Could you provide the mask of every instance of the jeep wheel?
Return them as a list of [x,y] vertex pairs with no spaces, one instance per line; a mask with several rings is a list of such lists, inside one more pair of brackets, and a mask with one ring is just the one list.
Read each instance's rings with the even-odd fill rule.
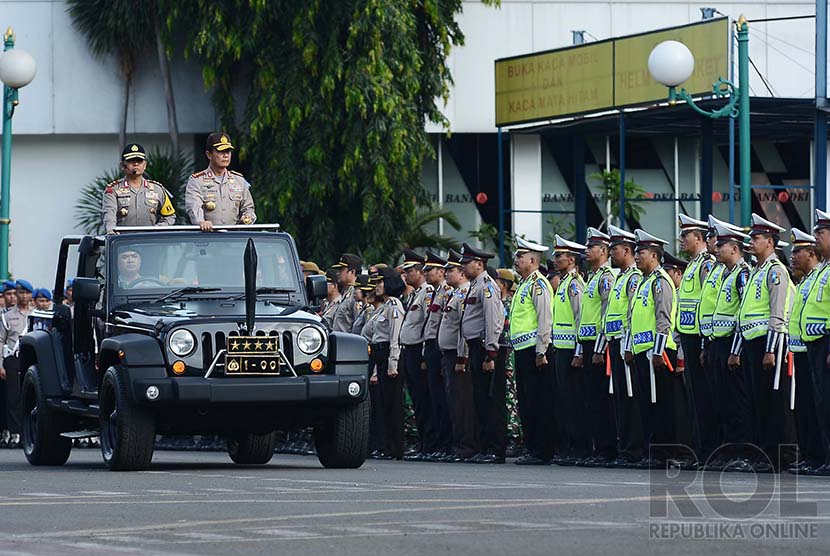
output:
[[368,455],[368,449],[370,414],[370,399],[342,408],[336,415],[325,424],[316,426],[314,430],[314,437],[319,461],[325,468],[358,468],[364,463]]
[[144,470],[150,466],[153,454],[155,435],[154,415],[151,411],[131,402],[128,398],[126,388],[126,380],[123,370],[110,367],[104,375],[100,392],[100,443],[104,461],[111,470]]
[[233,462],[237,464],[265,464],[269,463],[273,456],[276,443],[276,432],[272,432],[264,434],[245,433],[232,437],[227,440],[227,447],[228,453]]
[[42,465],[55,466],[63,465],[68,460],[72,445],[71,439],[60,436],[67,424],[65,416],[48,407],[43,391],[37,366],[31,366],[26,373],[23,383],[21,397],[22,413],[22,440],[25,456],[30,464],[38,466]]

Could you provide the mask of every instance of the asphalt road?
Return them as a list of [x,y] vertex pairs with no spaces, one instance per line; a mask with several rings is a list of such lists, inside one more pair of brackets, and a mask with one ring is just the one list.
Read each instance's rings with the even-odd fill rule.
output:
[[[313,456],[278,456],[266,467],[235,467],[223,453],[157,451],[151,472],[115,473],[104,470],[98,450],[75,450],[66,466],[59,468],[30,468],[20,451],[0,450],[0,555],[195,555],[302,554],[371,555],[474,554],[478,555],[581,554],[612,553],[618,555],[669,552],[673,554],[769,554],[787,551],[828,554],[830,545],[830,479],[740,475],[706,476],[684,472],[668,482],[679,494],[684,486],[690,494],[684,506],[687,512],[700,509],[700,517],[681,517],[672,503],[668,516],[660,516],[665,485],[647,471],[549,467],[534,467],[370,461],[360,470],[324,470]],[[754,493],[766,506],[766,493],[777,493],[761,514],[742,521],[720,518],[709,505],[744,499]],[[666,539],[681,523],[688,528]]]

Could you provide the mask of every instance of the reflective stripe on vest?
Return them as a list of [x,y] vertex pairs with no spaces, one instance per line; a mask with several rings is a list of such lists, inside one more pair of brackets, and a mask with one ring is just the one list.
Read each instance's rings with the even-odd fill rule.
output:
[[[512,299],[510,310],[510,344],[516,350],[520,350],[535,346],[538,333],[538,317],[533,300],[535,286],[551,288],[549,282],[537,271],[532,274],[522,281]],[[552,295],[551,297],[551,311],[552,309]]]
[[689,264],[682,278],[678,295],[679,314],[678,329],[681,333],[688,334],[700,334],[700,307],[702,288],[703,285],[700,278],[700,269],[702,264],[707,261],[705,253],[695,257]]
[[830,297],[827,290],[830,279],[830,264],[825,262],[817,271],[812,283],[808,286],[806,295],[801,287],[798,292],[803,295],[804,304],[800,319],[798,319],[800,337],[803,341],[808,343],[819,339],[827,334],[828,317],[830,319]]
[[732,335],[736,332],[736,326],[741,303],[741,294],[738,288],[738,284],[737,280],[743,270],[749,269],[745,263],[738,263],[722,280],[712,320],[712,336],[715,338],[720,338]]
[[634,265],[631,268],[617,275],[610,293],[608,296],[608,307],[605,312],[605,336],[609,338],[617,338],[622,336],[623,330],[627,328],[625,320],[628,315],[628,307],[629,303],[628,294],[628,282],[632,276],[637,275],[642,276],[642,272]]
[[721,263],[717,263],[710,272],[702,288],[700,302],[700,335],[708,337],[713,336],[713,318],[716,306],[726,271],[726,266]]
[[801,339],[800,324],[806,299],[809,294],[810,289],[819,274],[817,267],[814,267],[802,281],[798,284],[795,295],[793,297],[793,304],[791,314],[788,323],[788,343],[789,351],[794,353],[807,352],[806,343]]
[[592,275],[587,284],[583,294],[581,307],[580,320],[578,331],[578,341],[595,340],[598,335],[598,328],[602,320],[600,282],[603,276],[610,272],[610,266],[604,265],[596,270]]
[[572,273],[570,273],[561,280],[554,297],[553,306],[552,341],[554,347],[561,349],[570,349],[575,348],[576,340],[577,339],[575,317],[570,302],[568,291],[571,285],[574,280],[582,280]]
[[767,334],[770,316],[769,297],[769,290],[767,284],[767,273],[777,267],[779,272],[786,272],[779,260],[773,258],[771,263],[765,263],[760,267],[756,267],[750,276],[745,289],[739,313],[739,330],[744,339],[749,340],[761,337]]
[[[677,315],[677,298],[673,282],[663,268],[659,268],[640,284],[635,298],[632,302],[632,320],[631,324],[632,342],[632,351],[635,355],[653,348],[655,340],[656,320],[654,297],[652,294],[653,286],[658,274],[666,279],[671,291],[672,299],[672,315]],[[677,347],[673,337],[672,330],[669,330],[666,347],[675,351]]]

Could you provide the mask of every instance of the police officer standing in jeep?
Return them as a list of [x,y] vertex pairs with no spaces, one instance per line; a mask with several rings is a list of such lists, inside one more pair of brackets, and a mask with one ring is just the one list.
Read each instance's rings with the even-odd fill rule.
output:
[[192,224],[200,226],[203,231],[211,231],[215,225],[253,224],[256,220],[254,202],[250,192],[250,185],[240,173],[229,169],[234,148],[227,133],[212,133],[206,140],[206,156],[209,162],[208,168],[200,172],[191,175],[186,185],[186,210]]

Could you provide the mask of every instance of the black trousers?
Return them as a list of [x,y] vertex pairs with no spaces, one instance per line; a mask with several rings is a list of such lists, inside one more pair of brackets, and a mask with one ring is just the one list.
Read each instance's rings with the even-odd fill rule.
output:
[[594,365],[592,361],[595,347],[595,341],[581,342],[583,357],[583,367],[586,373],[586,394],[587,416],[589,420],[589,427],[593,443],[594,455],[601,457],[613,459],[616,457],[616,438],[613,408],[613,397],[609,392],[609,385],[610,377],[607,376],[605,359],[608,354],[603,354],[603,363]]
[[472,377],[475,409],[479,428],[480,452],[505,457],[507,442],[506,377],[505,370],[505,360],[507,349],[500,349],[495,364],[494,372],[483,372],[483,365],[486,355],[482,341],[478,339],[468,340],[470,370]]
[[[660,459],[670,457],[676,453],[676,403],[686,405],[686,397],[676,395],[683,390],[683,373],[671,372],[666,368],[655,369],[656,404],[651,402],[652,396],[649,355],[647,351],[634,355],[639,394],[641,420],[644,437],[644,447],[648,456]],[[665,349],[672,365],[676,370],[676,350]]]
[[3,367],[6,372],[6,395],[5,399],[6,403],[6,428],[13,434],[18,434],[22,431],[20,426],[21,418],[20,397],[21,381],[19,361],[17,356],[12,355],[7,357],[3,361]]
[[382,404],[383,436],[383,444],[382,451],[397,458],[402,458],[404,447],[404,414],[403,409],[405,374],[404,368],[400,361],[398,365],[399,374],[395,377],[388,376],[388,367],[389,347],[374,349],[371,357],[377,367]]
[[750,385],[744,365],[732,370],[728,365],[728,359],[730,355],[734,336],[729,336],[713,339],[708,349],[708,360],[719,377],[718,380],[722,388],[720,399],[723,428],[722,435],[724,444],[717,455],[729,459],[738,457],[747,458],[752,456],[748,444],[753,442],[752,433],[752,407]]
[[435,340],[426,340],[424,348],[424,356],[427,366],[427,374],[430,406],[432,410],[432,422],[434,426],[436,449],[442,451],[450,451],[452,447],[452,424],[449,412],[441,362],[441,353]]
[[514,357],[518,403],[524,443],[529,454],[544,460],[552,459],[554,452],[555,419],[554,414],[554,371],[553,367],[554,349],[549,347],[546,354],[548,364],[538,368],[535,363],[535,347],[528,348],[514,351]]
[[693,429],[694,447],[699,459],[705,461],[711,453],[719,447],[721,440],[719,432],[718,395],[720,390],[717,380],[717,375],[711,365],[701,365],[700,361],[701,351],[701,335],[679,334],[684,354],[686,382],[688,389],[688,396],[691,402],[691,410]]
[[644,441],[640,413],[639,396],[641,395],[635,367],[633,361],[629,368],[632,396],[628,397],[628,388],[625,370],[625,363],[620,351],[620,340],[616,339],[609,342],[609,347],[612,364],[612,379],[614,383],[614,403],[617,438],[617,455],[629,461],[639,461],[644,455],[643,447]]
[[423,344],[403,345],[401,357],[406,371],[406,383],[412,401],[418,436],[418,451],[425,453],[431,453],[437,450],[435,429],[433,421],[433,414],[428,382],[428,372],[422,368],[423,358]]
[[824,463],[827,457],[824,446],[821,440],[821,434],[817,416],[813,379],[807,352],[793,352],[794,362],[794,373],[796,382],[795,401],[795,420],[797,437],[800,453],[800,459],[816,464]]
[[586,368],[575,368],[571,365],[575,349],[564,349],[556,348],[555,353],[555,382],[556,420],[558,428],[557,444],[557,451],[560,456],[582,458],[590,456],[592,451],[590,432],[587,415],[586,390]]
[[793,413],[789,408],[790,383],[786,371],[786,361],[782,358],[780,385],[778,390],[773,390],[775,369],[765,370],[763,366],[763,359],[766,348],[766,334],[763,337],[743,342],[743,361],[748,372],[752,406],[752,434],[758,447],[762,450],[768,461],[778,469],[785,468],[794,461],[796,440]]
[[[369,394],[371,406],[370,420],[369,447],[370,452],[379,451],[383,451],[385,442],[385,431],[383,415],[383,405],[382,386],[378,376],[378,382],[374,384],[369,383]],[[370,377],[377,364],[373,353],[368,364]],[[388,347],[387,349],[387,358],[388,356]]]
[[830,368],[827,364],[827,358],[830,351],[830,337],[826,336],[815,341],[807,343],[808,357],[813,380],[816,411],[818,425],[824,450],[827,455],[826,463],[830,463]]
[[443,351],[441,359],[446,396],[452,427],[452,447],[455,452],[465,458],[473,456],[480,451],[478,424],[475,410],[472,375],[467,367],[463,373],[455,373],[455,365],[457,357],[457,350]]

